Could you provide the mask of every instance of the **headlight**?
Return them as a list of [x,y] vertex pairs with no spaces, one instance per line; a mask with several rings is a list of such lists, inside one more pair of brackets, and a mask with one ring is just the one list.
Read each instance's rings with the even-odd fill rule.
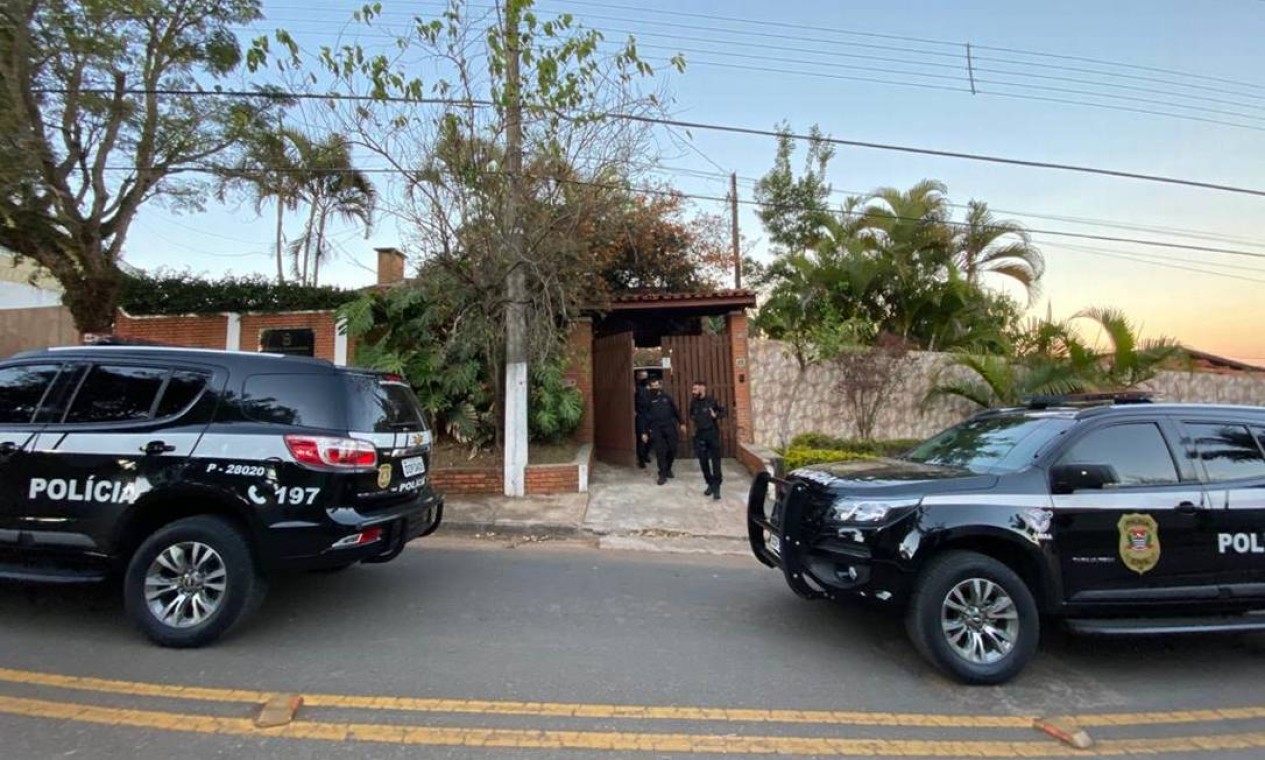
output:
[[921,497],[911,498],[872,500],[860,500],[846,497],[837,500],[832,508],[834,522],[851,523],[874,523],[884,520],[892,513],[898,510],[917,507],[921,502]]

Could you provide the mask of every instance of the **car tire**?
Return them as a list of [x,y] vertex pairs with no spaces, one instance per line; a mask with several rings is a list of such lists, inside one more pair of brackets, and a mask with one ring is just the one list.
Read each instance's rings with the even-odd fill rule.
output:
[[176,648],[193,648],[211,643],[259,607],[266,592],[266,583],[258,570],[250,547],[241,531],[232,523],[221,517],[203,515],[179,520],[162,527],[143,541],[129,562],[124,579],[124,600],[127,614],[140,631],[158,645]]
[[944,672],[966,684],[999,684],[1014,678],[1036,653],[1040,636],[1038,610],[1031,591],[1020,577],[1006,565],[988,556],[973,552],[955,551],[933,558],[920,574],[906,613],[906,627],[911,641],[922,656]]

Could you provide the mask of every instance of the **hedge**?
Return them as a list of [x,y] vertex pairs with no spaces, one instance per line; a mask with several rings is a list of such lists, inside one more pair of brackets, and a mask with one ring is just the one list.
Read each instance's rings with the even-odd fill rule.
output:
[[129,314],[137,316],[220,313],[227,312],[271,312],[331,310],[358,297],[357,291],[325,286],[306,286],[293,283],[278,284],[262,276],[226,277],[216,280],[208,280],[181,273],[161,273],[154,276],[124,276],[119,298],[119,306]]
[[782,456],[783,467],[785,471],[791,471],[806,466],[815,464],[867,460],[874,459],[873,455],[834,449],[822,449],[802,447],[793,447],[786,450]]
[[832,450],[878,457],[892,457],[905,452],[921,441],[914,439],[897,439],[869,441],[839,438],[819,433],[803,433],[793,438],[788,449],[800,448],[805,449]]

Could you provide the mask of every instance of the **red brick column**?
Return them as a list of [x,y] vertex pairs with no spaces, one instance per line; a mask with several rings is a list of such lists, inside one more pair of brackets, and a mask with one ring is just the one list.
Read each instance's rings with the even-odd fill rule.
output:
[[580,424],[572,438],[578,443],[592,443],[594,439],[594,409],[592,363],[593,329],[591,318],[578,318],[572,323],[568,338],[568,366],[565,377],[582,393],[584,412]]
[[736,427],[738,443],[754,443],[753,419],[751,403],[750,372],[748,353],[748,315],[744,312],[729,313],[726,318],[727,332],[730,342],[734,389],[735,407],[732,411],[732,418]]

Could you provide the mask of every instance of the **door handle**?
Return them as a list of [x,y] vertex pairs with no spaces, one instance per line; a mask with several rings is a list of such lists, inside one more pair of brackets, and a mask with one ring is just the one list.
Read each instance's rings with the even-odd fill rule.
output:
[[1201,507],[1193,502],[1189,501],[1182,501],[1176,507],[1176,513],[1187,515],[1195,514],[1200,511]]
[[141,450],[148,455],[156,455],[169,452],[174,451],[176,446],[167,444],[161,440],[149,441]]

